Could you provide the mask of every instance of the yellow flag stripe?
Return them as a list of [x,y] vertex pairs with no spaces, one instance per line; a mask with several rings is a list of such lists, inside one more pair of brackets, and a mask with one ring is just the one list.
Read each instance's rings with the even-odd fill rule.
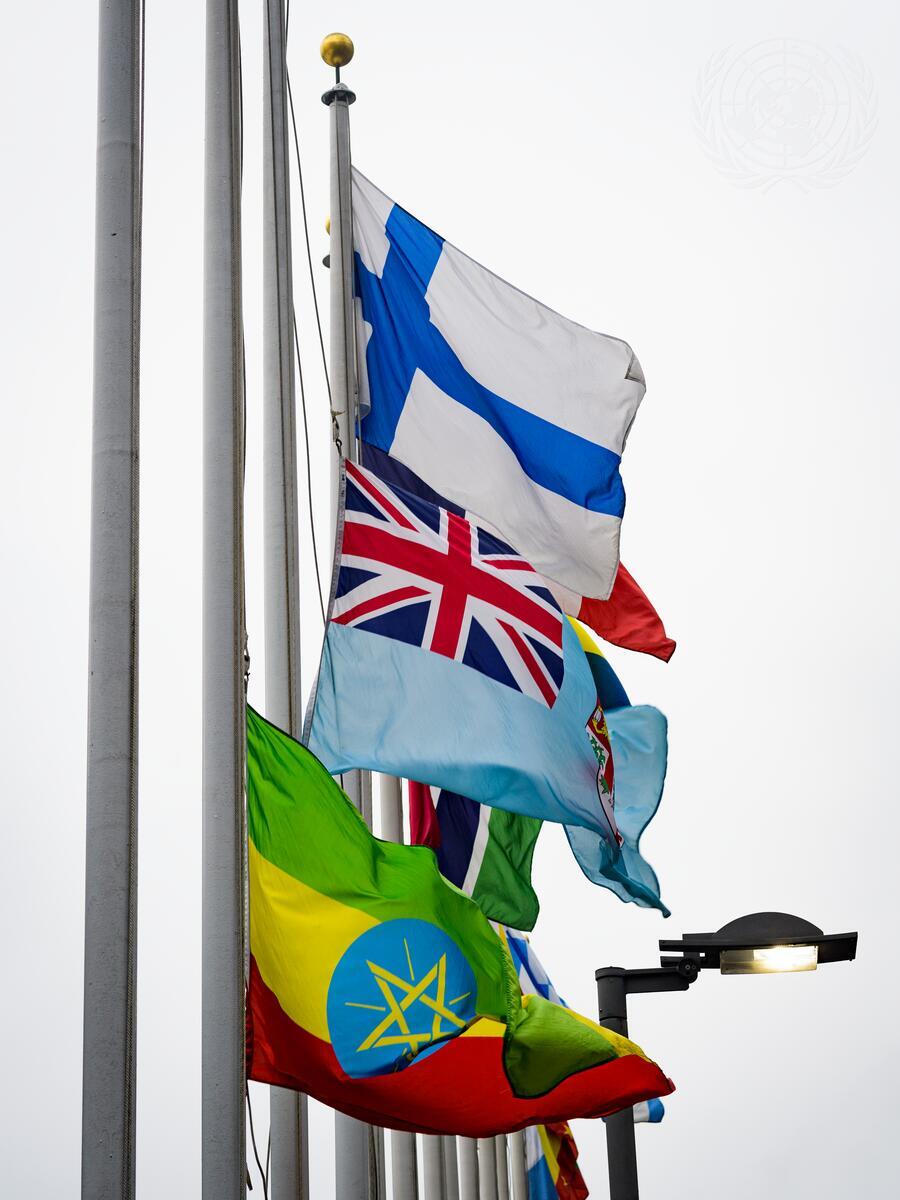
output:
[[555,1184],[560,1173],[558,1158],[553,1145],[550,1134],[546,1127],[538,1124],[537,1128],[541,1144],[547,1163],[553,1183]]
[[505,1024],[488,1018],[479,1018],[459,1034],[460,1037],[504,1037],[506,1030]]
[[569,616],[568,619],[574,630],[585,653],[597,655],[601,657],[605,657],[591,630],[576,618]]
[[[346,948],[359,936],[380,922],[359,909],[344,905],[309,887],[266,860],[249,840],[250,948],[264,982],[277,997],[283,1010],[296,1024],[322,1040],[329,1041],[326,1002],[331,977]],[[298,947],[303,955],[303,971],[296,970]]]

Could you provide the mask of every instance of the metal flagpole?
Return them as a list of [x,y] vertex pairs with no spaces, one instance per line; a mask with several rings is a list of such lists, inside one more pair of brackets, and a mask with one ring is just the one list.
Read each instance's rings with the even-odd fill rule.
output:
[[440,1135],[423,1135],[424,1193],[425,1200],[446,1200],[444,1167],[443,1140]]
[[[392,1179],[392,1200],[418,1200],[416,1139],[415,1134],[393,1130],[391,1135]],[[381,815],[381,833],[383,839],[403,843],[402,787],[400,779],[391,776],[379,775],[379,784]]]
[[446,1200],[460,1200],[457,1158],[456,1137],[451,1135],[442,1136],[443,1147],[444,1183]]
[[202,1127],[202,1193],[204,1200],[242,1200],[245,1195],[244,929],[243,814],[245,711],[242,531],[243,473],[243,355],[241,301],[240,165],[241,153],[238,0],[207,0],[203,378],[203,610]]
[[477,1141],[473,1138],[457,1137],[460,1196],[460,1200],[479,1200],[479,1183]]
[[417,1200],[418,1190],[416,1141],[415,1134],[392,1130],[391,1135],[391,1148],[392,1168],[391,1172],[392,1190],[392,1200]]
[[509,1200],[509,1181],[508,1170],[507,1141],[505,1135],[497,1135],[495,1139],[496,1154],[498,1200]]
[[99,6],[98,125],[97,143],[92,476],[87,749],[82,1150],[82,1196],[87,1200],[130,1200],[135,1191],[135,1014],[137,857],[139,348],[142,166],[142,0],[108,0]]
[[508,1144],[513,1200],[528,1200],[527,1169],[525,1138],[525,1132],[521,1130],[508,1135]]
[[[356,95],[340,81],[340,70],[353,56],[353,42],[344,34],[331,34],[322,42],[321,55],[326,64],[336,69],[335,85],[321,98],[330,110],[331,179],[330,254],[330,376],[334,430],[338,452],[331,455],[333,518],[337,513],[340,454],[354,461],[358,459],[355,411],[357,401],[352,303],[352,245],[349,107]],[[335,1136],[336,1194],[344,1200],[366,1200],[377,1192],[377,1135],[368,1125],[335,1111]],[[358,770],[343,774],[342,783],[347,795],[361,812],[370,807],[371,785]]]
[[381,775],[379,779],[381,822],[381,832],[384,839],[399,843],[403,842],[404,838],[403,823],[402,788],[400,779],[391,776]]
[[478,1159],[479,1189],[479,1200],[498,1200],[497,1176],[496,1144],[494,1138],[479,1138],[477,1143]]
[[[268,719],[298,739],[302,729],[300,630],[299,530],[297,488],[293,305],[284,0],[266,0],[266,34],[264,52],[263,146],[263,403],[266,701]],[[271,1194],[274,1200],[306,1200],[309,1193],[307,1097],[288,1089],[270,1088]]]

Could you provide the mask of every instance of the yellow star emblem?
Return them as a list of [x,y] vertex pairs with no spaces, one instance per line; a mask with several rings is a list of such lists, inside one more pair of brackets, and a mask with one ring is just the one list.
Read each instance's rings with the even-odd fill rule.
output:
[[[450,1010],[452,1006],[459,1003],[472,993],[468,993],[446,1000],[446,954],[441,954],[437,961],[417,981],[408,944],[404,937],[404,944],[410,977],[409,983],[388,970],[369,960],[366,964],[387,1005],[375,1005],[346,1001],[347,1006],[386,1013],[357,1048],[357,1052],[390,1045],[407,1046],[406,1054],[411,1057],[423,1046],[455,1030],[465,1028],[466,1022]],[[418,1003],[430,1012],[430,1029],[411,1030],[407,1015],[412,1006]],[[442,1022],[446,1022],[449,1027],[444,1029]],[[434,995],[429,992],[434,985]]]

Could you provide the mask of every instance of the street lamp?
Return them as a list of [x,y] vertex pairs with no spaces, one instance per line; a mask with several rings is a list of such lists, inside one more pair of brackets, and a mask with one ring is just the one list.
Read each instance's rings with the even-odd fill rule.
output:
[[[855,959],[858,933],[825,935],[820,928],[801,918],[785,913],[756,913],[733,920],[714,933],[683,935],[682,940],[660,940],[661,964],[660,968],[634,969],[607,967],[596,970],[600,1023],[627,1037],[627,994],[687,990],[703,969],[717,969],[724,975],[780,973],[815,970],[819,964]],[[639,1200],[633,1110],[629,1108],[606,1119],[606,1129],[611,1200]]]

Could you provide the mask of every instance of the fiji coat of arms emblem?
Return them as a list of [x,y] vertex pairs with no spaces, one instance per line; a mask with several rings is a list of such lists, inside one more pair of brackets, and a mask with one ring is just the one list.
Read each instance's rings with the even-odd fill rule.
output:
[[586,725],[586,730],[593,750],[598,762],[597,783],[598,794],[602,809],[618,844],[622,844],[623,840],[617,829],[614,813],[614,767],[608,728],[602,706],[598,702]]

